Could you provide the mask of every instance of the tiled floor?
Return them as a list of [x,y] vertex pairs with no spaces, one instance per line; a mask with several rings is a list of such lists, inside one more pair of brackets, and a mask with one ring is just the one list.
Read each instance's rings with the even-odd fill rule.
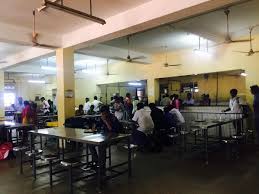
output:
[[[109,181],[104,187],[103,193],[110,194],[259,194],[258,182],[259,180],[259,168],[258,164],[259,156],[255,151],[251,151],[251,148],[245,148],[239,161],[226,161],[224,158],[224,153],[218,153],[210,154],[210,161],[209,166],[205,166],[202,161],[201,157],[179,158],[171,149],[167,147],[160,153],[137,153],[133,161],[133,176],[129,181],[126,175]],[[30,176],[30,166],[25,166],[25,175],[18,175],[18,169],[16,168],[15,161],[0,161],[0,194],[28,194],[32,193],[43,194],[51,193],[56,194],[64,194],[68,193],[67,185],[65,182],[56,184],[51,192],[48,185],[48,176],[40,176],[35,182]],[[95,189],[96,185],[95,182],[84,183],[86,182],[78,182],[75,186],[75,193],[82,194],[84,193],[91,194],[97,193]],[[115,150],[115,155],[112,159],[117,160],[116,157],[120,157],[125,154],[121,151]]]

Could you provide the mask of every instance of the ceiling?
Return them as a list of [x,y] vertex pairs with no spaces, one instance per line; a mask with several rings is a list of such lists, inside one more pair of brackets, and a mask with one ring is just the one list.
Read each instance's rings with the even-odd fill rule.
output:
[[0,61],[8,55],[12,55],[22,51],[30,47],[26,46],[23,46],[15,44],[6,43],[0,42]]
[[[165,52],[165,45],[171,51],[182,49],[197,48],[199,36],[203,37],[201,46],[205,47],[207,38],[210,46],[224,41],[224,36],[226,32],[226,18],[222,10],[219,10],[193,18],[181,21],[177,23],[166,25],[143,32],[130,37],[130,46],[128,46],[126,37],[120,38],[87,48],[79,50],[85,54],[83,55],[76,55],[75,58],[76,68],[85,67],[86,63],[93,68],[97,63],[105,69],[106,59],[104,58],[122,57],[126,57],[128,47],[132,56],[138,56],[139,52],[141,55]],[[254,0],[247,3],[231,7],[230,20],[230,29],[233,40],[248,35],[248,27],[254,25],[259,24],[259,0]],[[146,2],[145,0],[135,0],[131,1],[123,0],[112,1],[113,9],[109,4],[110,0],[102,1],[102,9],[105,10],[102,14],[101,10],[99,17],[103,17],[106,14],[116,14],[116,10],[120,9],[119,11]],[[58,14],[50,11],[41,17],[46,17],[42,23],[42,27],[48,27],[59,32],[65,32],[70,30],[66,29],[70,24],[71,30],[76,23],[77,22],[86,22],[79,19],[65,18],[69,16],[64,16],[64,18],[57,20],[57,24],[55,23],[48,24],[45,20],[50,19],[51,14]],[[42,71],[40,67],[43,63],[46,63],[46,59],[24,62],[16,67],[10,68],[6,71],[13,72],[38,72],[46,74],[54,74],[55,72]],[[14,0],[7,3],[10,4],[21,5],[29,9],[29,5],[24,5],[18,0]],[[49,65],[55,66],[55,57],[49,58]],[[73,6],[79,8],[83,1],[78,1],[77,3],[73,1]],[[25,22],[26,19],[25,14],[21,16],[21,22]],[[31,5],[37,6],[40,2],[36,0]],[[94,4],[101,4],[101,0],[95,0]],[[259,29],[258,27],[254,33],[259,33]],[[107,9],[104,9],[104,5],[107,5]],[[85,62],[89,59],[92,62]],[[9,14],[10,18],[14,17],[10,14]],[[0,16],[4,13],[0,12]],[[67,24],[63,24],[65,20]],[[53,28],[53,26],[57,26],[57,28]],[[98,14],[98,9],[96,11]]]
[[[81,27],[83,25],[91,24],[92,22],[88,21],[84,19],[49,8],[47,11],[41,12],[39,15],[37,12],[38,24],[38,30],[46,32],[64,34],[62,33],[70,32]],[[7,0],[0,7],[0,22],[21,26],[27,28],[31,28],[32,24],[32,10],[41,6],[43,0],[26,0],[26,2],[22,0]],[[101,0],[93,0],[93,15],[103,18],[107,18],[132,8],[151,0],[102,0]],[[78,0],[74,1],[70,0],[64,0],[64,5],[89,13],[89,0]]]
[[[131,42],[130,49],[140,52],[149,53],[153,53],[164,52],[164,46],[168,46],[168,50],[173,50],[193,48],[197,48],[199,36],[200,36],[211,41],[209,43],[211,47],[214,44],[219,43],[224,41],[224,36],[226,33],[226,17],[224,14],[223,10],[213,12],[189,19],[181,21],[177,23],[167,25],[160,27],[131,36]],[[250,2],[243,4],[238,5],[230,8],[230,31],[233,39],[248,35],[248,27],[254,25],[259,24],[259,0],[255,0]],[[105,44],[112,46],[126,49],[128,46],[126,37],[122,37],[117,39],[106,42]],[[259,33],[259,28],[257,28],[255,33]],[[203,47],[206,43],[206,41],[203,41]]]

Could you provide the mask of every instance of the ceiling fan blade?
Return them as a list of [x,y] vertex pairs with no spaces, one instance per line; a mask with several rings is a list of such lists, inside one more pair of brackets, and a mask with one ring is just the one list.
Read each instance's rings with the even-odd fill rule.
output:
[[147,57],[143,56],[137,56],[139,57],[134,57],[130,59],[132,60],[145,59]]
[[54,50],[59,48],[59,47],[51,45],[36,43],[38,42],[33,42],[33,46],[35,47],[39,47],[43,48],[50,49]]
[[259,51],[254,51],[254,53],[259,53]]
[[151,64],[151,63],[140,61],[132,60],[127,62],[129,62],[129,63],[142,64],[147,65]]
[[181,66],[183,64],[168,64],[168,66],[177,67],[177,66]]
[[231,40],[230,43],[235,43],[246,42],[250,42],[250,40],[248,39],[245,39],[241,40]]
[[129,60],[121,57],[112,57],[111,59],[122,61],[127,61]]
[[240,51],[234,51],[232,52],[242,53],[246,54],[250,52]]
[[7,63],[7,61],[0,61],[0,65],[1,64]]

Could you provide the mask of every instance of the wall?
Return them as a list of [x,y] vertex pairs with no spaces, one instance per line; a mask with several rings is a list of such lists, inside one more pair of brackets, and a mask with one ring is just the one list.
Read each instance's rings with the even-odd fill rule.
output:
[[[180,92],[181,83],[188,83],[197,82],[199,90],[199,92],[194,93],[194,97],[198,102],[201,98],[201,94],[209,94],[212,101],[214,102],[216,101],[217,91],[217,74],[207,74],[208,76],[209,77],[205,78],[203,73],[203,75],[196,75],[179,77],[164,79],[165,80],[160,80],[160,84],[167,85],[168,85],[168,91],[170,95],[175,93],[179,94],[182,99],[186,98],[186,93],[180,93],[179,90]],[[225,73],[219,73],[218,76],[218,101],[221,102],[228,101],[229,99],[229,93],[230,89],[235,88],[239,91],[239,96],[242,96],[242,98],[245,98],[246,92],[245,77],[238,75],[229,75]]]

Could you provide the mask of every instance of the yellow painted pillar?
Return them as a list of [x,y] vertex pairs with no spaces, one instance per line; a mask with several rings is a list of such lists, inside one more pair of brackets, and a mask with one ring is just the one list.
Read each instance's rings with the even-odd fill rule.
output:
[[147,84],[148,96],[148,103],[158,103],[159,99],[160,91],[159,79],[158,79],[151,78],[147,80]]
[[72,48],[61,48],[56,51],[57,74],[57,98],[58,120],[58,125],[62,127],[65,122],[65,119],[71,117],[75,115],[75,88],[74,67],[74,49]]
[[0,70],[0,117],[4,117],[5,116],[4,105],[4,71]]

